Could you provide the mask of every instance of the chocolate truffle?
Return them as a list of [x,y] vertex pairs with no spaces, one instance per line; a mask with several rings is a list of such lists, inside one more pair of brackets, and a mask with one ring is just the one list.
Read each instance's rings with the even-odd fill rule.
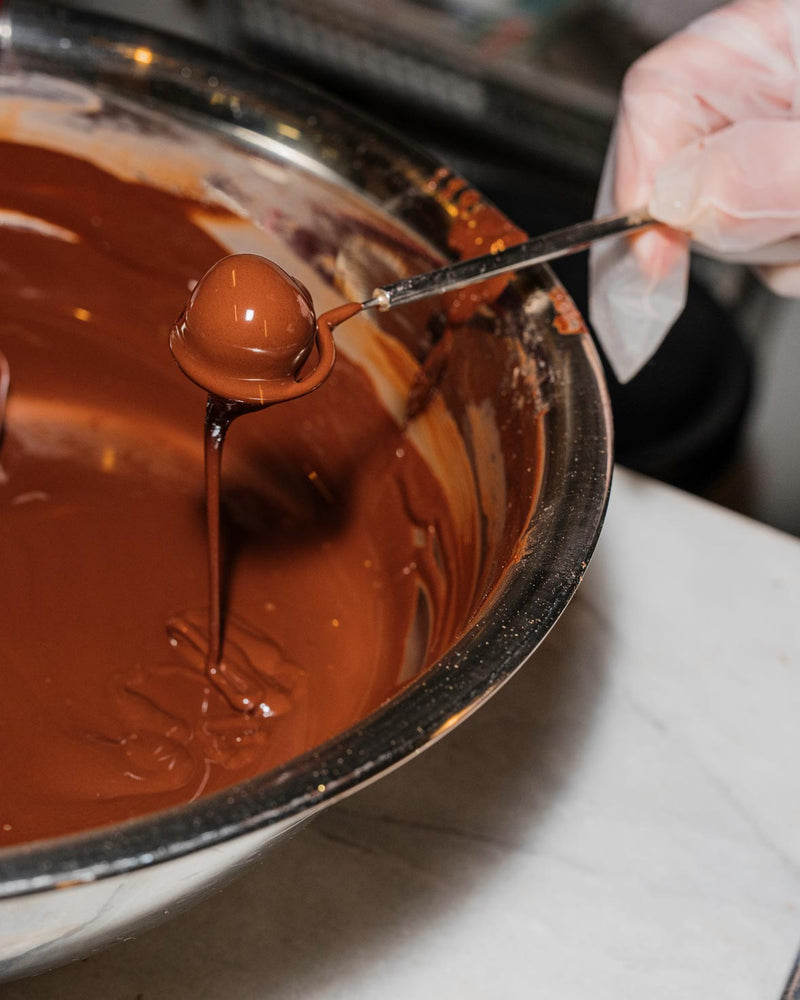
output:
[[317,335],[316,320],[311,296],[305,287],[272,261],[254,254],[239,254],[226,257],[216,263],[195,286],[185,309],[171,333],[170,346],[175,360],[187,376],[212,395],[255,405],[266,405],[299,395],[313,387],[298,381],[298,374],[308,358]]

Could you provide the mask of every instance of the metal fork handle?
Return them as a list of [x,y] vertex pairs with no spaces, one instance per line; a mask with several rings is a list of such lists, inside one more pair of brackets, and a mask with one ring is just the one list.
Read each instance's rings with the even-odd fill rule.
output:
[[362,303],[364,309],[375,307],[384,310],[434,294],[454,290],[489,277],[579,252],[598,240],[636,231],[656,222],[644,208],[635,211],[615,214],[576,224],[538,236],[507,249],[462,261],[431,271],[415,275],[374,290],[371,298]]

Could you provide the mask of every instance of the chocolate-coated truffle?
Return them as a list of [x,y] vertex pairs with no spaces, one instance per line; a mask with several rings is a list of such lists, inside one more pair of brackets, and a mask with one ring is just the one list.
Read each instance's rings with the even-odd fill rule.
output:
[[217,396],[253,404],[270,404],[297,395],[297,376],[315,343],[316,321],[311,296],[305,287],[272,261],[254,254],[237,254],[219,260],[195,286],[184,311],[171,333],[170,345],[174,358],[186,375],[208,392]]

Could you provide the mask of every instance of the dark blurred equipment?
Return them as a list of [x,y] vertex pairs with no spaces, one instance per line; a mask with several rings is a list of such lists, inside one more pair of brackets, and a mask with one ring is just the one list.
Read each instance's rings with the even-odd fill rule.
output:
[[[299,74],[335,93],[437,153],[484,192],[519,225],[534,234],[570,224],[590,215],[615,108],[615,99],[625,68],[653,42],[613,10],[598,3],[467,3],[403,0],[240,0],[233,8],[235,41],[257,60]],[[729,313],[694,281],[686,309],[658,354],[634,380],[623,387],[608,373],[614,411],[617,460],[635,469],[695,491],[704,491],[725,467],[734,452],[750,396],[753,363]],[[587,307],[586,261],[584,256],[560,262],[554,267],[582,311]]]
[[[240,33],[258,54],[317,81],[384,119],[412,125],[424,135],[440,136],[443,130],[449,141],[470,143],[475,137],[509,156],[536,157],[541,163],[570,164],[577,173],[596,175],[605,149],[618,79],[606,80],[599,88],[591,73],[563,73],[543,63],[539,52],[543,44],[549,60],[563,50],[552,28],[552,18],[536,17],[534,4],[527,10],[500,3],[486,6],[390,0],[241,0],[237,5]],[[588,71],[591,62],[577,62]]]

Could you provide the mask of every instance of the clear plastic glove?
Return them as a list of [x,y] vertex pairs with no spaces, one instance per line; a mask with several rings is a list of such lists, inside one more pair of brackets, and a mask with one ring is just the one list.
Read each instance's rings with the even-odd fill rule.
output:
[[685,305],[690,242],[710,254],[760,266],[761,277],[779,294],[800,296],[800,0],[740,0],[703,17],[635,62],[626,76],[614,136],[608,152],[597,204],[597,214],[647,206],[653,216],[673,229],[657,227],[627,239],[611,240],[594,247],[590,256],[590,317],[619,381],[628,381],[649,359]]

